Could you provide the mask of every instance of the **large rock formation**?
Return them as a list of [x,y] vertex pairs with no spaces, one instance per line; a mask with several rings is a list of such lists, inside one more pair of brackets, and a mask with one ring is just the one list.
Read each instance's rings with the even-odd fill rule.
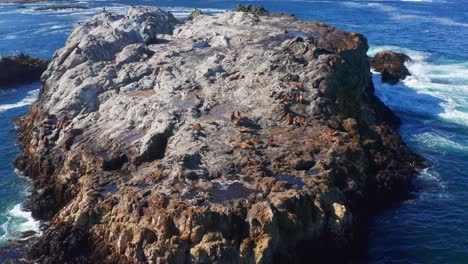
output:
[[370,59],[371,67],[376,71],[381,73],[382,82],[386,82],[394,84],[402,80],[411,75],[408,69],[405,65],[406,62],[410,62],[411,58],[405,54],[388,51],[384,51],[377,53],[374,57]]
[[7,86],[34,82],[39,80],[42,74],[46,70],[48,63],[48,61],[20,54],[15,56],[5,57],[0,57],[0,89]]
[[100,263],[236,263],[307,262],[311,259],[340,262],[349,257],[365,232],[359,232],[371,208],[381,208],[406,195],[417,166],[416,158],[403,143],[395,129],[398,119],[374,95],[367,55],[367,41],[361,34],[344,32],[319,22],[298,20],[290,16],[261,16],[240,12],[230,12],[212,16],[199,15],[184,25],[169,13],[153,8],[135,7],[125,15],[103,13],[74,29],[65,46],[57,52],[44,76],[44,83],[39,98],[21,124],[23,152],[16,161],[16,166],[35,181],[30,203],[35,217],[51,218],[51,224],[31,252],[39,263],[84,263],[96,261]]

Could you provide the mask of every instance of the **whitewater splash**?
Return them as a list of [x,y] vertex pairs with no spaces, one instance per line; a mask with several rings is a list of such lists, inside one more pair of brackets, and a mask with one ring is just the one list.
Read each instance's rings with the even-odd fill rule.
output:
[[[25,210],[22,203],[18,203],[11,208],[3,212],[0,216],[4,221],[0,226],[0,246],[6,242],[10,240],[23,240],[27,239],[32,236],[40,236],[42,232],[41,229],[41,222],[33,218],[32,213]],[[16,169],[15,168],[15,172],[17,176],[26,180],[30,181],[28,177],[23,176],[21,172]],[[21,196],[27,196],[30,191],[28,187],[25,187],[21,192]],[[25,232],[31,233],[25,236]],[[24,201],[24,198],[20,199]]]
[[0,95],[10,94],[15,92],[18,90],[14,89],[8,89],[6,90],[0,90]]
[[27,239],[27,237],[22,237],[23,232],[33,231],[35,236],[39,236],[41,233],[41,228],[40,230],[41,223],[33,218],[31,212],[25,211],[21,204],[16,204],[13,208],[9,210],[5,216],[8,219],[0,227],[3,234],[0,237],[0,244],[8,241],[14,239]]
[[[426,153],[426,157],[431,161],[431,155],[444,155],[448,153],[468,153],[468,142],[461,135],[468,125],[468,63],[452,62],[432,58],[432,54],[394,46],[381,46],[370,48],[368,55],[372,56],[381,51],[386,50],[405,53],[412,58],[412,62],[406,65],[412,75],[400,83],[395,85],[383,84],[379,74],[374,72],[374,81],[376,93],[381,100],[402,116],[409,118],[417,117],[405,123],[401,131],[402,135],[408,143],[416,143],[418,151]],[[447,184],[438,173],[440,164],[432,164],[432,166],[421,171],[416,179],[415,185],[421,189],[418,193],[419,199],[450,199]],[[425,120],[423,124],[414,125],[415,120]]]
[[447,183],[440,175],[437,171],[437,167],[429,167],[431,168],[426,168],[420,171],[414,183],[419,190],[418,195],[419,199],[428,199],[428,200],[436,198],[441,199],[447,199],[451,198],[451,194],[448,191]]
[[419,142],[433,149],[438,149],[455,151],[468,152],[468,145],[462,144],[451,139],[446,136],[448,135],[442,135],[435,132],[423,132],[425,133],[418,134],[414,136],[414,140],[415,139]]
[[[418,93],[426,94],[439,99],[439,106],[444,110],[435,114],[446,122],[452,122],[464,126],[468,126],[468,63],[455,63],[441,59],[432,59],[430,53],[417,51],[412,50],[395,46],[379,46],[370,48],[368,55],[372,56],[378,52],[384,50],[390,50],[404,53],[411,57],[413,61],[406,64],[411,74],[411,75],[402,82],[404,86],[413,90]],[[426,109],[426,113],[431,113],[434,109],[430,109],[430,105],[421,105],[421,110]]]
[[[41,223],[33,218],[31,212],[26,211],[21,203],[28,194],[29,192],[27,182],[30,180],[23,176],[19,171],[15,170],[16,175],[20,178],[9,185],[2,184],[3,188],[7,188],[12,184],[20,188],[19,195],[4,198],[10,199],[12,204],[3,206],[3,203],[0,203],[1,207],[0,218],[0,246],[10,240],[27,239],[25,231],[28,236],[34,235],[35,236],[40,235],[40,227]],[[0,113],[13,109],[29,105],[35,101],[39,94],[39,89],[35,89],[23,94],[24,97],[15,103],[7,104],[0,104]],[[19,89],[5,90],[0,93],[6,96],[10,96],[10,95],[18,92],[21,88]],[[28,87],[22,87],[26,89]],[[4,174],[2,177],[6,177]]]
[[39,89],[37,89],[29,92],[28,92],[27,96],[20,101],[16,103],[10,104],[6,104],[0,105],[0,112],[2,112],[15,108],[21,107],[32,104],[33,102],[37,100],[39,93]]

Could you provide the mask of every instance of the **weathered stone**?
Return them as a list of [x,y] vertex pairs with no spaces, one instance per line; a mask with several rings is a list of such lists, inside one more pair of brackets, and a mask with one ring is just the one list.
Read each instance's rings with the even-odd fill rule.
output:
[[[52,219],[51,225],[34,247],[33,254],[39,263],[88,262],[98,259],[100,263],[233,263],[308,262],[311,258],[323,263],[328,251],[342,261],[351,255],[349,250],[360,243],[358,221],[373,208],[380,208],[406,196],[418,160],[403,143],[396,131],[394,114],[374,96],[367,54],[367,41],[361,34],[344,32],[319,22],[302,21],[290,16],[259,16],[244,12],[229,12],[213,16],[203,16],[183,25],[169,13],[154,8],[134,7],[125,15],[100,14],[74,29],[65,47],[58,51],[45,74],[43,92],[21,123],[22,152],[15,164],[35,181],[31,198],[34,215]],[[207,45],[193,46],[202,40]]]
[[382,82],[386,82],[394,84],[402,80],[411,75],[404,63],[412,61],[410,57],[402,53],[398,53],[390,51],[384,51],[377,53],[374,57],[370,59],[371,65],[374,70],[382,74]]

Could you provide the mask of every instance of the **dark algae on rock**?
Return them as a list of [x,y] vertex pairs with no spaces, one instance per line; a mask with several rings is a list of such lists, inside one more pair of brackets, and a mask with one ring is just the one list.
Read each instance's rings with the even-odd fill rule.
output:
[[268,16],[271,14],[262,6],[244,5],[237,5],[236,10],[236,12],[245,12],[253,14],[260,16]]
[[40,263],[231,263],[307,263],[312,259],[322,263],[342,263],[352,257],[365,238],[362,231],[369,213],[405,198],[419,164],[418,158],[405,146],[397,132],[398,118],[375,97],[367,54],[367,40],[363,35],[339,30],[319,22],[299,20],[291,16],[261,16],[248,12],[228,12],[212,16],[202,15],[184,24],[169,13],[156,8],[133,7],[124,15],[102,13],[74,29],[65,47],[56,52],[50,66],[43,76],[44,81],[39,99],[20,123],[22,150],[15,165],[34,181],[31,199],[33,215],[50,220],[50,225],[32,249],[31,256]]
[[374,57],[370,59],[371,67],[376,71],[381,73],[382,77],[382,82],[387,82],[393,84],[405,79],[406,77],[411,75],[404,63],[412,61],[410,57],[402,53],[398,53],[390,51],[384,51],[377,53]]
[[23,54],[21,54],[14,56],[0,57],[0,88],[8,86],[29,83],[39,80],[42,74],[46,69],[49,61],[31,57]]
[[191,20],[195,19],[198,16],[203,15],[203,14],[202,10],[198,9],[196,9],[188,15],[188,19]]

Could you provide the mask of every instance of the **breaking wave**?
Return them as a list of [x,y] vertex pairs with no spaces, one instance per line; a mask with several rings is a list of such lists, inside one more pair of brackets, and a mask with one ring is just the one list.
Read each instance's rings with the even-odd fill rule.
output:
[[[404,86],[409,88],[417,93],[426,94],[438,99],[439,105],[443,110],[437,113],[438,117],[448,122],[452,122],[464,126],[468,126],[468,63],[455,63],[441,59],[432,59],[432,54],[394,46],[378,46],[370,49],[368,54],[372,56],[376,53],[383,50],[390,50],[404,53],[411,57],[413,61],[408,63],[407,66],[412,76],[407,77],[402,83]],[[413,107],[420,107],[420,109],[426,109],[430,115],[434,111],[427,105],[418,105],[418,102],[411,102]]]
[[2,234],[0,237],[0,244],[5,242],[11,239],[18,238],[26,231],[34,231],[33,234],[38,236],[41,232],[40,227],[40,222],[33,218],[31,212],[25,211],[21,204],[17,204],[3,216],[7,219],[0,227],[0,231]]
[[16,103],[10,104],[6,104],[0,105],[0,112],[2,112],[15,108],[22,107],[28,105],[29,105],[34,102],[37,98],[39,94],[39,89],[29,91],[26,97],[20,101]]

